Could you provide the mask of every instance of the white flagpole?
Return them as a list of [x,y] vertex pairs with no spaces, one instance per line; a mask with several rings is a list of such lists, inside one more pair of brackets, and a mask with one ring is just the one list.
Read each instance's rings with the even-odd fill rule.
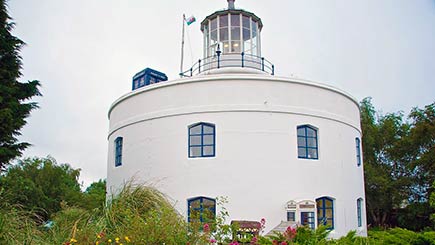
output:
[[183,68],[184,52],[184,43],[185,27],[185,14],[183,14],[183,18],[182,35],[181,52],[181,56],[180,73],[180,77],[182,77]]

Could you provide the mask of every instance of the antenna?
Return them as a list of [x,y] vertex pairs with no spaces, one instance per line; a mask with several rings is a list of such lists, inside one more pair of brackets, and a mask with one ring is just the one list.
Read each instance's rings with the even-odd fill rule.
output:
[[235,8],[234,4],[235,0],[227,0],[228,2],[228,9],[235,9]]

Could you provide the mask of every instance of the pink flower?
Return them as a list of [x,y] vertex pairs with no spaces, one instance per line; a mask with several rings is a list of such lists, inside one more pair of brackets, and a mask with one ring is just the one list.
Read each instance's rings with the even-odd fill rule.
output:
[[264,226],[266,222],[265,218],[262,218],[260,222],[262,226]]
[[281,245],[288,245],[287,242],[284,241],[279,244]]
[[209,224],[205,223],[207,224],[204,224],[203,229],[204,232],[209,232],[210,230]]
[[229,244],[230,245],[238,245],[240,244],[236,241],[234,241]]
[[213,243],[211,244],[218,242],[214,239],[210,239],[210,243]]

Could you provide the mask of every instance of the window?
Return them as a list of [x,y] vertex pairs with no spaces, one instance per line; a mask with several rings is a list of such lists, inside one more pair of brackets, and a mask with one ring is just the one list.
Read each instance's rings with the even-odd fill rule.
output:
[[363,202],[362,198],[358,198],[360,199],[357,199],[357,213],[358,227],[361,227],[362,225],[362,200]]
[[315,221],[314,212],[301,212],[301,224],[305,226],[307,226],[311,229],[315,229]]
[[317,199],[316,198],[317,209],[317,213],[318,225],[321,225],[328,226],[328,230],[333,230],[334,228],[334,214],[333,216],[334,210],[333,203],[333,199],[332,199],[328,197],[322,197]]
[[215,157],[215,127],[213,124],[205,123],[199,123],[193,125],[189,127],[189,158],[202,157]]
[[189,199],[188,200],[188,222],[211,223],[209,222],[214,221],[216,213],[216,203],[215,199],[204,197],[197,197]]
[[304,126],[298,126],[297,128],[297,132],[298,154],[298,158],[311,159],[318,159],[318,150],[317,131],[314,127],[306,125],[302,125]]
[[295,221],[295,212],[293,211],[287,211],[287,221]]
[[117,137],[115,140],[115,167],[121,166],[122,164],[122,152],[123,138],[121,137]]
[[356,152],[357,162],[357,166],[360,166],[361,164],[361,153],[360,140],[359,138],[355,138],[356,146]]

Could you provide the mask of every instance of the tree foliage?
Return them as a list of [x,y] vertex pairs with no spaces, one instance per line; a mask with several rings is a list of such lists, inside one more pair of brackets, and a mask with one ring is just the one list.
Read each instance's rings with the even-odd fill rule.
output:
[[377,112],[371,103],[370,97],[361,101],[361,122],[363,134],[363,149],[368,221],[375,226],[400,226],[414,230],[418,230],[430,225],[429,215],[429,196],[432,191],[431,185],[435,179],[435,103],[427,106],[423,109],[414,108],[406,120],[402,112],[382,114]]
[[0,171],[5,169],[6,165],[13,159],[21,154],[24,149],[29,146],[29,143],[23,142],[18,142],[17,136],[19,136],[22,128],[26,123],[25,119],[29,116],[31,110],[37,108],[36,102],[25,102],[34,96],[41,95],[38,88],[40,84],[35,80],[22,83],[17,80],[21,75],[22,62],[21,61],[20,50],[23,46],[24,42],[10,33],[14,26],[7,12],[5,0],[0,0],[0,91]]
[[14,204],[18,204],[22,206],[24,210],[33,211],[42,217],[46,220],[54,213],[60,210],[62,202],[72,205],[80,204],[83,197],[78,180],[80,170],[71,168],[68,164],[60,164],[59,166],[53,158],[50,157],[46,158],[29,158],[19,161],[17,165],[14,165],[8,168],[4,175],[0,177],[0,184],[2,191],[2,202],[8,202]]

